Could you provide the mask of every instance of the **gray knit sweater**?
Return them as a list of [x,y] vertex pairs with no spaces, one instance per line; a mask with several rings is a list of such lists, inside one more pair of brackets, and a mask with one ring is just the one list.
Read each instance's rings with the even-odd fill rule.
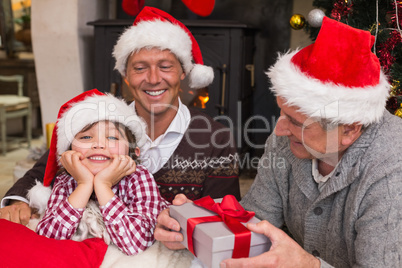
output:
[[286,225],[293,237],[306,251],[321,258],[321,267],[402,267],[402,120],[386,112],[381,121],[368,127],[361,136],[345,153],[332,176],[320,193],[312,175],[311,160],[296,158],[290,151],[287,138],[272,135],[268,138],[255,181],[250,190],[241,202],[245,209],[255,211],[258,218],[267,220],[278,227]]

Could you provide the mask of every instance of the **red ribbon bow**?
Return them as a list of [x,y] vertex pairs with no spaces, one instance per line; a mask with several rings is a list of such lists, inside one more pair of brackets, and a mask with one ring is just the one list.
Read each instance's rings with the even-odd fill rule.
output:
[[235,240],[232,258],[241,258],[249,256],[249,252],[251,240],[251,232],[240,222],[247,222],[256,214],[253,212],[247,211],[241,206],[233,195],[228,195],[223,198],[221,203],[215,203],[213,199],[209,196],[193,201],[196,205],[217,213],[219,215],[213,216],[191,218],[187,220],[187,230],[188,248],[195,256],[193,241],[193,233],[196,225],[201,223],[212,222],[218,222],[223,221],[227,226],[235,235]]

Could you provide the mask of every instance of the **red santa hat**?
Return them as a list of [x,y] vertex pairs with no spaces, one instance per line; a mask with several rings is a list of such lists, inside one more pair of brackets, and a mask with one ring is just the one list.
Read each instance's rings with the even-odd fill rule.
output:
[[276,63],[268,70],[267,74],[272,83],[271,89],[274,94],[285,99],[287,104],[298,107],[299,111],[309,116],[328,119],[330,122],[344,124],[359,123],[366,125],[379,121],[385,110],[385,105],[389,94],[390,86],[385,75],[381,70],[379,60],[371,51],[375,38],[367,31],[356,29],[325,16],[320,31],[315,42],[301,50],[280,55]]
[[117,42],[114,48],[113,55],[116,61],[115,69],[117,69],[123,77],[126,75],[126,66],[128,57],[132,54],[143,48],[151,48],[155,47],[163,50],[168,49],[178,58],[182,65],[185,73],[189,78],[189,86],[194,89],[206,87],[213,81],[214,73],[212,68],[204,65],[201,52],[197,42],[189,30],[179,21],[167,13],[156,8],[145,6],[136,18],[132,26],[125,30]]
[[28,195],[30,200],[30,205],[44,211],[50,192],[50,186],[52,181],[61,165],[59,159],[61,154],[69,149],[76,134],[89,125],[101,121],[108,121],[117,122],[125,126],[132,132],[136,139],[136,146],[140,147],[145,144],[146,138],[146,123],[134,113],[133,108],[128,106],[126,102],[111,95],[102,93],[95,89],[85,92],[73,98],[61,106],[58,115],[58,119],[54,128],[49,151],[49,155],[44,176],[43,185],[39,183],[30,190]]

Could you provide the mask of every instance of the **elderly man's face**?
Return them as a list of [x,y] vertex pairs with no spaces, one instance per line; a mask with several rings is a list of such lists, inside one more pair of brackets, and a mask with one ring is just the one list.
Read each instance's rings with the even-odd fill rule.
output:
[[127,63],[126,78],[136,103],[136,108],[139,115],[145,117],[151,115],[160,116],[166,114],[175,114],[178,103],[179,92],[181,85],[181,81],[186,77],[179,61],[169,50],[161,50],[157,48],[151,49],[142,49],[130,56]]
[[342,127],[340,126],[334,128],[328,131],[324,130],[320,123],[315,121],[303,114],[297,111],[299,108],[292,106],[288,106],[282,98],[278,97],[277,100],[278,105],[281,110],[281,115],[275,128],[275,134],[278,136],[287,136],[289,139],[291,152],[298,158],[303,159],[312,159],[316,158],[320,159],[328,157],[338,156],[340,157],[344,149],[341,143]]

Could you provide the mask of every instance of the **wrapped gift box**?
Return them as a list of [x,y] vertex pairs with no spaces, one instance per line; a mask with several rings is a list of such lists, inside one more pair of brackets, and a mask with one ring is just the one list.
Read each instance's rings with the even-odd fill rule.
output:
[[[209,222],[196,225],[193,235],[193,239],[194,251],[198,258],[207,266],[211,268],[219,267],[220,262],[226,259],[232,258],[235,236],[226,225],[224,222]],[[218,214],[198,206],[192,203],[187,203],[180,206],[170,206],[170,216],[177,220],[180,224],[182,233],[184,237],[182,244],[188,248],[187,240],[187,219],[201,217],[217,215]],[[269,250],[271,243],[265,235],[251,232],[251,244],[249,254],[250,257],[259,255]],[[247,223],[258,223],[260,220],[254,217]],[[220,202],[222,199],[216,199],[215,202]]]

